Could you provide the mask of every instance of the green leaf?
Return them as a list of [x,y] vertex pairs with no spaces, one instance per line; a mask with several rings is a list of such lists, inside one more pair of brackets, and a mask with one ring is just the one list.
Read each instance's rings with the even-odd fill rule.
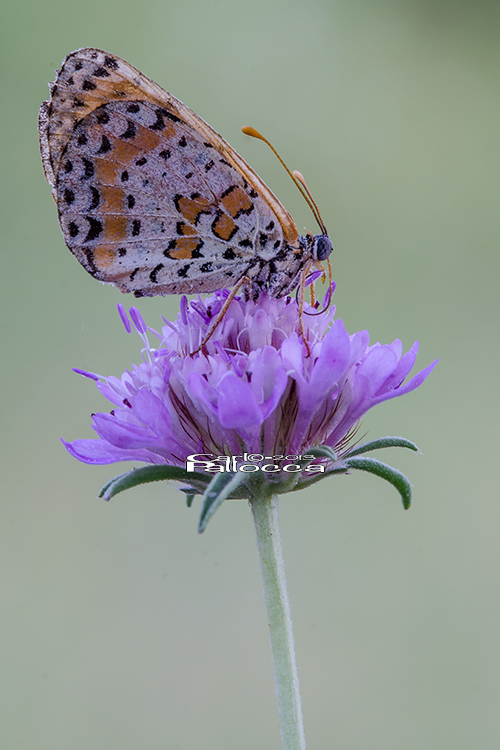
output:
[[405,509],[409,508],[411,504],[411,486],[409,481],[404,474],[382,462],[372,458],[348,458],[345,462],[349,468],[366,471],[382,478],[389,482],[397,489],[401,496],[402,502]]
[[418,447],[412,442],[404,438],[398,437],[387,437],[381,438],[369,442],[354,449],[344,456],[345,459],[371,451],[383,448],[394,447],[404,447],[420,453]]
[[203,532],[208,522],[222,502],[230,496],[239,486],[245,479],[245,472],[237,472],[234,474],[224,472],[216,474],[205,491],[200,512],[198,524],[198,532]]
[[187,472],[185,468],[165,465],[152,465],[143,467],[118,475],[105,484],[99,493],[99,497],[103,497],[107,501],[117,494],[121,492],[141,484],[169,479],[188,482],[194,484],[201,484],[201,488],[204,488],[210,479],[209,475],[196,472]]

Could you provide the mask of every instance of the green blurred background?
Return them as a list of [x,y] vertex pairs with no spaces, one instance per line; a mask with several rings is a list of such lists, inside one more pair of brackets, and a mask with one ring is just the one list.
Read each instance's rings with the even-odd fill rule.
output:
[[[38,156],[36,112],[63,57],[77,47],[97,46],[119,54],[185,102],[225,136],[257,170],[293,214],[299,228],[315,226],[307,207],[269,150],[239,132],[245,123],[263,130],[291,166],[304,172],[333,238],[337,310],[350,332],[368,327],[372,342],[401,338],[406,349],[420,338],[419,369],[439,357],[440,365],[419,391],[381,406],[363,420],[369,438],[400,433],[418,442],[424,456],[395,451],[380,456],[407,473],[414,484],[414,508],[405,513],[393,488],[365,474],[342,477],[281,501],[282,526],[309,750],[464,750],[499,747],[499,607],[498,378],[500,123],[500,5],[496,2],[317,0],[142,0],[48,0],[44,3],[9,0],[1,13],[2,129],[2,373],[1,638],[0,746],[8,750],[249,750],[281,747],[267,632],[250,511],[244,502],[226,503],[201,537],[196,534],[197,505],[188,512],[180,492],[165,483],[132,491],[107,504],[94,498],[103,482],[127,465],[94,468],[79,464],[65,452],[58,438],[91,437],[90,412],[108,408],[92,384],[71,372],[72,366],[117,375],[139,358],[139,338],[125,334],[116,312],[116,302],[135,303],[89,277],[65,248]],[[149,325],[176,314],[178,297],[137,302]]]

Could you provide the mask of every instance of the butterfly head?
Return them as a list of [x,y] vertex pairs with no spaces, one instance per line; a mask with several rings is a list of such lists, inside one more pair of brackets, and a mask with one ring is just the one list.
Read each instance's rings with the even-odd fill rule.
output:
[[328,235],[324,234],[314,235],[312,246],[312,256],[314,261],[322,262],[328,259],[333,249],[332,243]]

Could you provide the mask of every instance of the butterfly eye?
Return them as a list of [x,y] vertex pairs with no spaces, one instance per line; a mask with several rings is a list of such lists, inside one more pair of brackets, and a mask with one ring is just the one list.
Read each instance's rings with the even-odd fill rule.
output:
[[332,243],[330,239],[327,235],[316,235],[314,238],[313,249],[312,251],[314,260],[323,261],[327,259],[331,253],[333,249]]

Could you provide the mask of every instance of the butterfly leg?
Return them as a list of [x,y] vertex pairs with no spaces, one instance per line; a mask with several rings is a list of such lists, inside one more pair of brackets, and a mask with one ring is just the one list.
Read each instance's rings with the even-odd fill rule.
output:
[[[311,306],[316,309],[318,305],[319,307],[319,302],[316,301],[315,292],[314,281],[310,286]],[[321,279],[322,283],[325,283],[326,277],[326,273],[324,267],[320,261],[315,261],[314,264],[318,270],[320,270],[322,274]],[[329,276],[330,286],[332,279],[331,264],[329,258],[327,259],[329,271]]]
[[213,325],[199,346],[199,347],[189,354],[193,356],[203,349],[203,348],[209,340],[223,319],[229,308],[234,298],[243,285],[246,284],[251,285],[250,279],[246,276],[243,276],[238,282],[228,297],[218,315]]
[[314,288],[314,283],[311,283],[310,285],[310,289],[311,305],[314,309],[316,306],[316,302]]
[[311,351],[307,339],[303,321],[305,297],[306,279],[311,264],[309,263],[303,270],[301,274],[301,278],[299,283],[298,298],[299,327],[300,335],[304,342],[307,352],[307,356],[311,356]]

